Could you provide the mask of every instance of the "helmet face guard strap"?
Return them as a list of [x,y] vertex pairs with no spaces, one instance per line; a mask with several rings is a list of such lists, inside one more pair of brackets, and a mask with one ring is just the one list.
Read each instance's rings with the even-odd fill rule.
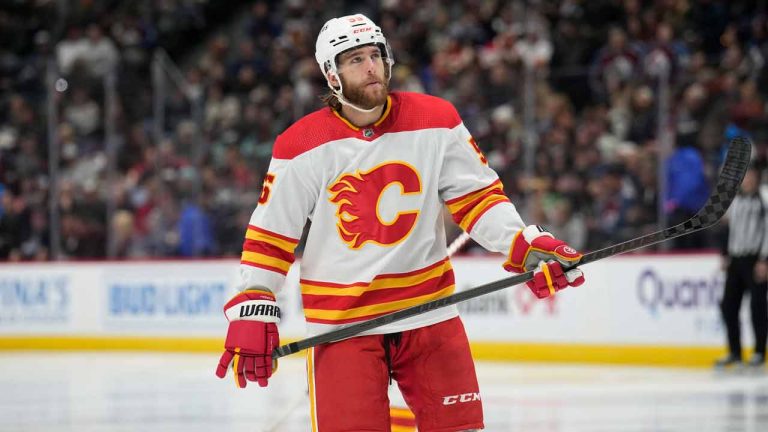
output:
[[[372,112],[377,108],[365,109],[357,106],[346,100],[343,96],[343,87],[338,69],[337,58],[340,53],[360,46],[371,45],[376,45],[380,48],[382,57],[387,64],[386,77],[388,83],[391,78],[391,70],[394,63],[390,48],[380,29],[372,20],[361,14],[356,14],[332,19],[325,23],[317,38],[315,56],[318,64],[327,81],[327,85],[340,103],[362,112]],[[329,74],[338,80],[338,88],[334,87],[328,78]]]

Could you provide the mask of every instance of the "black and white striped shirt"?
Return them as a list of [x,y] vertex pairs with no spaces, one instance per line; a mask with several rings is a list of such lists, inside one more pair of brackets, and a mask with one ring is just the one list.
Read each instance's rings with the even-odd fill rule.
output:
[[759,255],[763,260],[768,256],[768,236],[766,232],[768,225],[767,213],[768,207],[765,198],[758,193],[750,194],[739,193],[735,198],[729,210],[729,224],[727,248],[728,255],[735,257],[754,255]]

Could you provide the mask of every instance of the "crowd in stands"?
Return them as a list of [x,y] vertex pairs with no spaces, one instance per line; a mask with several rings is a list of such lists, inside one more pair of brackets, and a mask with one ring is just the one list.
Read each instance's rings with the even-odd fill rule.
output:
[[[56,259],[232,256],[239,256],[246,224],[257,201],[275,137],[298,118],[321,107],[326,85],[314,59],[314,40],[323,22],[333,16],[362,11],[381,25],[395,56],[391,89],[432,93],[452,101],[527,222],[542,224],[578,249],[593,250],[689,217],[706,199],[729,137],[748,133],[756,142],[756,161],[764,168],[767,128],[764,96],[768,90],[768,11],[741,2],[670,0],[573,0],[440,2],[436,0],[233,2],[174,0],[135,2],[72,0],[67,19],[60,19],[60,2],[38,1],[32,6],[0,12],[0,260],[50,260],[50,161],[57,161],[57,212],[60,216],[61,251]],[[163,98],[164,121],[159,130],[153,103],[152,59],[156,49],[164,49],[179,65],[184,79]],[[104,78],[116,72],[118,95],[112,127],[118,152],[116,160],[110,162],[106,142]],[[677,244],[677,248],[714,248],[713,235],[701,235]],[[46,87],[46,69],[51,60],[59,70],[53,93]],[[50,97],[55,102],[57,122],[51,132],[46,107]],[[667,193],[661,196],[658,167],[666,165]],[[56,140],[57,155],[49,155],[49,139]]]

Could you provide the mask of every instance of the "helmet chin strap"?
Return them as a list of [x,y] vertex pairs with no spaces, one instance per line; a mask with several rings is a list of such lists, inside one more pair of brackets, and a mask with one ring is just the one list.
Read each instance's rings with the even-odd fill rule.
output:
[[[365,109],[354,104],[350,102],[344,98],[343,93],[343,86],[342,81],[338,73],[334,67],[331,73],[334,75],[338,83],[338,91],[327,79],[327,84],[328,86],[341,104],[361,112],[368,113],[375,111],[378,107],[374,107],[370,109]],[[387,58],[388,71],[387,78],[388,83],[391,78],[392,62]]]
[[341,104],[349,107],[358,111],[366,113],[370,113],[376,110],[379,107],[374,107],[370,109],[365,109],[358,106],[346,100],[341,94],[334,92],[334,93]]
[[374,107],[370,109],[365,109],[354,104],[346,100],[343,95],[343,91],[342,82],[337,72],[335,75],[337,79],[339,87],[338,90],[331,85],[330,81],[327,81],[328,86],[341,104],[361,112],[368,113],[375,111],[379,107]]

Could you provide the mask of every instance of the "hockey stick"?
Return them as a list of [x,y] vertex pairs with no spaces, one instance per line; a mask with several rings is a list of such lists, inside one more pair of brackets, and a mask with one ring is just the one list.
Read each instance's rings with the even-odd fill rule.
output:
[[[624,253],[695,232],[713,225],[722,218],[736,195],[749,164],[751,153],[751,143],[745,137],[737,137],[731,141],[726,158],[715,188],[705,204],[692,218],[680,224],[624,242],[585,254],[578,263],[564,271],[605,258]],[[533,270],[510,277],[502,279],[439,299],[377,317],[370,320],[350,325],[322,334],[281,346],[273,351],[273,358],[283,357],[320,344],[333,342],[348,338],[371,329],[440,308],[458,303],[528,281],[533,278]]]
[[[283,409],[263,430],[265,432],[275,432],[279,429],[278,427],[305,401],[308,396],[308,389],[305,389],[305,391],[290,401]],[[463,231],[462,234],[455,238],[447,247],[447,256],[452,256],[462,248],[471,238],[469,234]]]
[[450,257],[454,255],[457,252],[471,239],[470,235],[466,232],[462,231],[462,234],[452,241],[450,245],[447,248],[447,255]]

